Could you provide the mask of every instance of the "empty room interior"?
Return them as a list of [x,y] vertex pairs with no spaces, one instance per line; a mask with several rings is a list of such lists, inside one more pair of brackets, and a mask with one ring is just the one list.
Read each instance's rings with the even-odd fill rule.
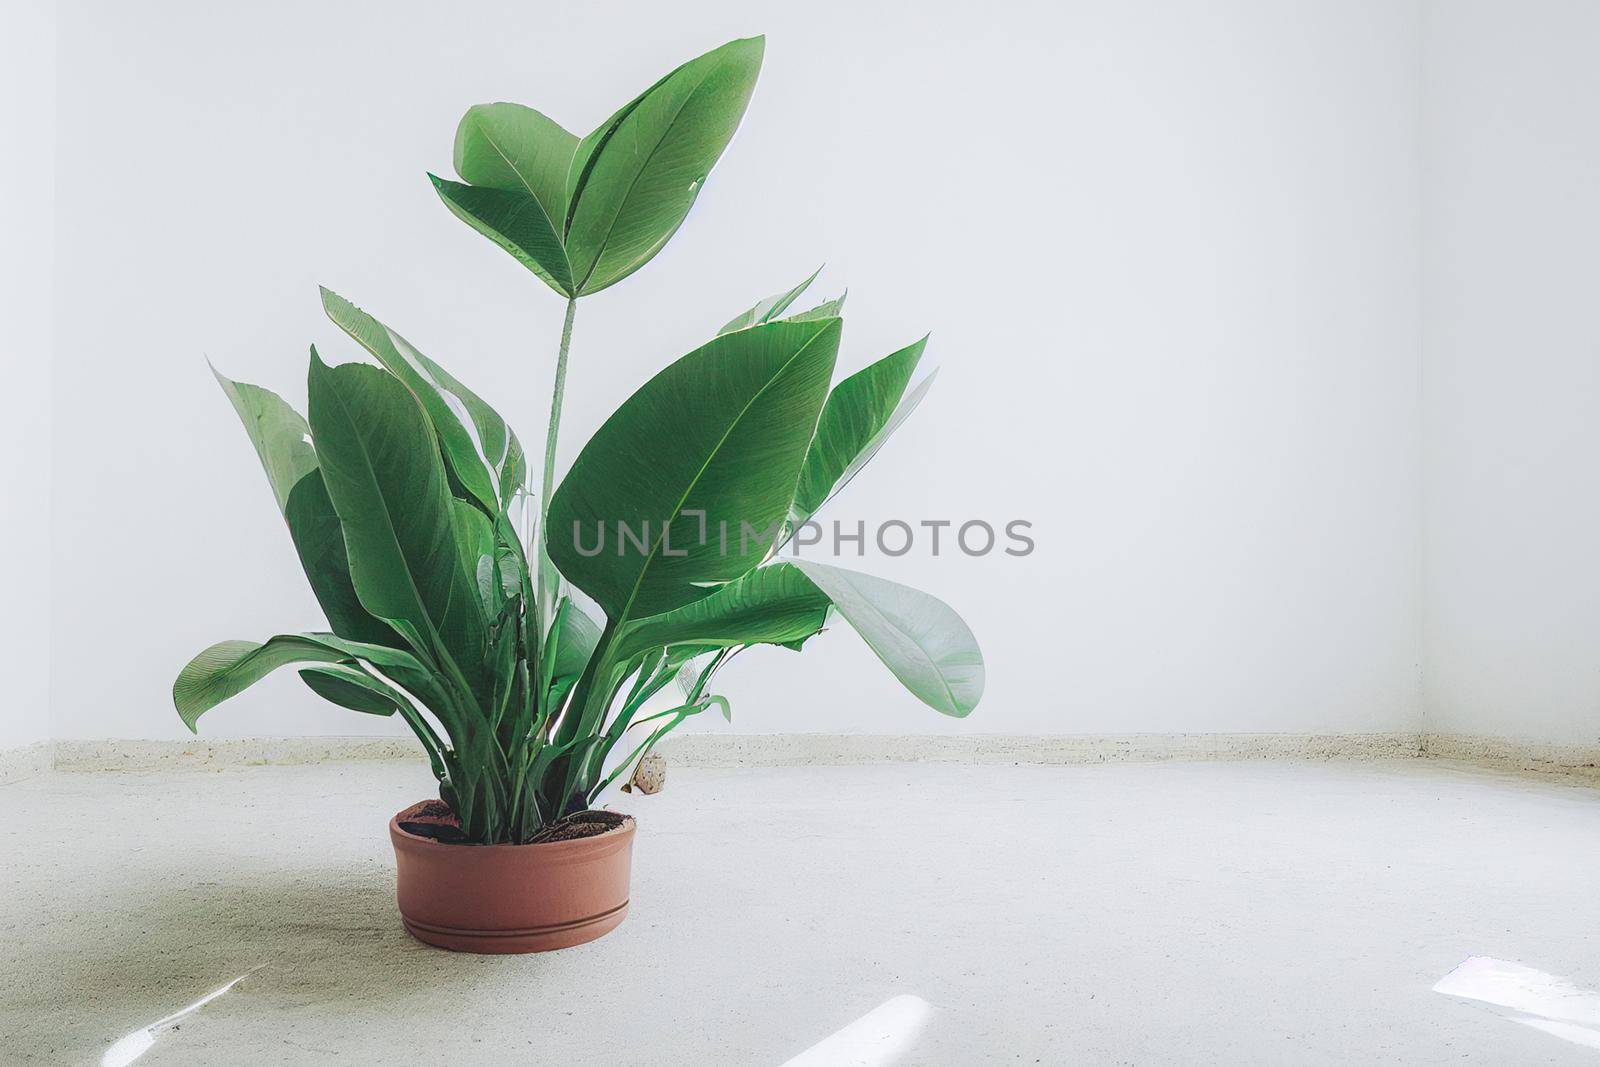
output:
[[1593,1063],[1600,1041],[1600,9],[1584,0],[1135,0],[633,4],[6,0],[0,41],[5,417],[0,727],[0,1064],[612,1063],[753,1064]]

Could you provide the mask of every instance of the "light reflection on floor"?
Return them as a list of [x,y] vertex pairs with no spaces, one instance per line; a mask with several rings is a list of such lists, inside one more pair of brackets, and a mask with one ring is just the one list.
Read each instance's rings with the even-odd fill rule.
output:
[[932,1007],[919,996],[904,994],[894,997],[786,1062],[782,1067],[891,1067],[910,1049],[932,1013]]
[[183,1018],[226,993],[249,975],[239,976],[176,1012],[128,1034],[111,1045],[101,1057],[100,1067],[126,1067],[138,1059],[154,1045],[156,1038]]
[[1436,992],[1506,1009],[1507,1018],[1540,1031],[1589,1048],[1600,1050],[1600,992],[1578,988],[1568,980],[1518,963],[1473,955],[1433,986]]

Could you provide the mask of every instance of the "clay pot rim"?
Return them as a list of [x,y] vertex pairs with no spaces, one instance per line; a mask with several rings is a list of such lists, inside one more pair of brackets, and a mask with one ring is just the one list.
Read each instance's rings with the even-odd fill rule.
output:
[[395,841],[404,841],[408,847],[418,847],[429,850],[450,851],[470,849],[478,853],[525,853],[531,849],[545,850],[540,854],[556,856],[593,849],[605,844],[620,843],[635,833],[637,822],[633,816],[622,812],[624,823],[597,834],[561,841],[536,842],[524,844],[499,843],[486,845],[466,842],[445,842],[412,833],[400,827],[400,819],[427,800],[409,806],[392,816],[388,823],[390,832]]

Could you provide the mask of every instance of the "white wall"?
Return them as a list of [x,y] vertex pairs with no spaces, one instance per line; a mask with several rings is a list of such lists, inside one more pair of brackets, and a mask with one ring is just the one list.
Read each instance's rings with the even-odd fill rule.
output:
[[[422,171],[448,169],[454,121],[469,103],[515,98],[585,130],[674,63],[735,35],[769,33],[768,61],[748,120],[683,231],[649,268],[580,308],[563,460],[634,386],[751,301],[828,262],[824,288],[851,287],[844,360],[851,369],[931,329],[942,378],[926,406],[841,503],[837,518],[1030,518],[1039,543],[1033,557],[866,559],[861,566],[938,592],[962,611],[985,644],[991,684],[985,704],[964,724],[942,719],[905,696],[848,633],[828,634],[805,654],[753,653],[729,676],[738,729],[887,732],[1359,731],[1415,728],[1419,716],[1417,21],[1413,5],[1373,2],[874,4],[837,0],[803,5],[704,0],[678,5],[337,3],[131,5],[77,0],[63,9],[56,452],[55,525],[57,648],[93,636],[93,657],[58,656],[54,700],[63,737],[182,736],[166,690],[185,658],[209,642],[319,623],[248,445],[201,359],[302,401],[306,343],[353,355],[318,311],[318,281],[369,307],[504,406],[530,444],[540,441],[560,302],[437,204]],[[207,716],[210,736],[385,730],[393,725],[321,706],[287,673]]]
[[6,411],[0,425],[0,578],[4,583],[0,614],[0,678],[4,678],[4,695],[0,697],[0,752],[45,739],[50,735],[49,679],[51,511],[50,418],[56,63],[56,18],[52,0],[20,0],[7,6],[0,41],[0,271],[0,346],[5,374]]
[[1600,6],[1580,0],[1510,4],[1456,0],[1427,7],[1425,204],[1426,314],[1425,368],[1427,476],[1426,688],[1428,725],[1435,732],[1518,736],[1559,743],[1600,742],[1600,378],[1600,195]]

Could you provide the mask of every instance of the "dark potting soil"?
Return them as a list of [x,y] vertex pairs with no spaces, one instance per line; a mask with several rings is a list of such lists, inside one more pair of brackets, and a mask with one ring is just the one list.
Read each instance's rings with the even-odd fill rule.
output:
[[576,813],[547,826],[534,836],[531,843],[545,843],[578,839],[598,835],[620,827],[629,821],[629,817],[618,812],[594,810]]
[[[444,843],[463,844],[468,842],[453,811],[443,801],[433,800],[415,806],[405,812],[398,824],[402,831]],[[575,813],[545,827],[536,834],[529,843],[549,843],[579,839],[598,835],[622,826],[629,820],[628,816],[613,811],[593,810]]]

